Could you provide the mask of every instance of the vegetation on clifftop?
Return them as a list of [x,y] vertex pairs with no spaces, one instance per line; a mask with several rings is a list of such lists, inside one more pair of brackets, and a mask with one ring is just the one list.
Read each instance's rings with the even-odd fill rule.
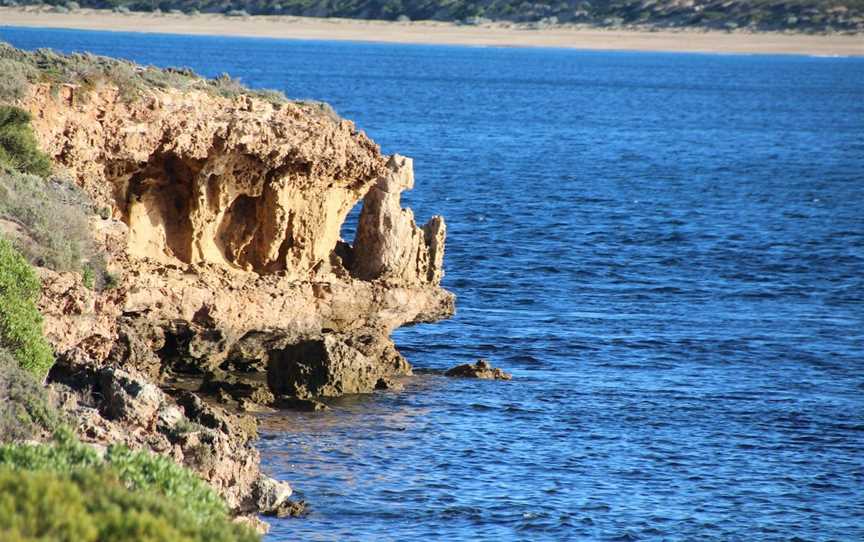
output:
[[5,74],[0,86],[0,101],[13,101],[22,97],[28,85],[35,83],[49,83],[56,86],[67,84],[90,90],[104,84],[112,84],[117,87],[123,100],[131,101],[139,97],[152,88],[162,89],[175,88],[182,90],[200,90],[226,97],[233,97],[243,93],[275,103],[289,101],[282,93],[270,90],[249,90],[238,81],[225,74],[212,79],[204,78],[188,68],[159,68],[151,66],[141,66],[129,61],[85,53],[64,55],[49,49],[26,51],[15,48],[8,44],[0,42],[0,69]]
[[[45,3],[57,6],[59,10],[82,7],[140,11],[168,11],[223,13],[233,16],[251,15],[289,15],[356,18],[360,19],[461,21],[476,24],[484,19],[500,21],[556,23],[577,23],[601,26],[640,25],[662,27],[685,27],[725,29],[748,28],[763,30],[788,30],[808,32],[839,31],[864,31],[864,0],[564,0],[544,0],[529,2],[518,0],[83,0],[73,3],[62,0],[50,0]],[[18,4],[40,4],[38,0],[16,0]]]
[[[290,100],[280,91],[268,89],[251,89],[224,73],[212,79],[204,77],[185,67],[166,67],[142,66],[126,60],[95,55],[88,53],[61,54],[49,49],[26,51],[17,49],[6,43],[0,42],[0,98],[0,102],[14,103],[24,97],[29,86],[36,83],[48,83],[56,91],[62,85],[72,85],[86,91],[105,85],[116,86],[121,100],[129,102],[140,98],[152,89],[177,89],[183,91],[197,90],[227,98],[233,98],[243,95],[259,99],[277,105],[290,102],[310,113],[325,116],[335,121],[341,120],[329,104],[311,100]],[[87,99],[87,92],[78,93],[79,99]]]
[[21,254],[32,264],[58,271],[75,271],[84,274],[88,287],[101,287],[110,281],[100,254],[96,251],[89,231],[88,216],[94,213],[86,196],[71,183],[50,176],[52,169],[50,159],[39,149],[31,127],[29,113],[17,107],[0,105],[0,234],[4,234]]
[[38,148],[35,137],[30,126],[31,119],[29,113],[19,108],[6,106],[0,106],[0,170],[12,170],[35,175],[48,176],[51,171],[51,164],[49,158],[42,152]]

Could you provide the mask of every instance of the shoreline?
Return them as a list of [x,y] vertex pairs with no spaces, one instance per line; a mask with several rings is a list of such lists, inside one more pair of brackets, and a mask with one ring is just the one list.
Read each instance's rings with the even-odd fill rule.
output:
[[390,21],[282,16],[228,17],[216,14],[186,15],[182,14],[116,13],[106,10],[83,9],[68,13],[55,13],[32,8],[0,8],[0,27],[14,27],[191,35],[270,38],[277,39],[344,41],[403,44],[496,47],[547,48],[590,50],[732,54],[756,54],[834,56],[864,56],[864,36],[839,34],[821,35],[738,31],[732,32],[690,29],[662,30],[613,30],[571,25],[559,25],[538,29],[507,23],[493,23],[475,26],[433,21],[395,22]]

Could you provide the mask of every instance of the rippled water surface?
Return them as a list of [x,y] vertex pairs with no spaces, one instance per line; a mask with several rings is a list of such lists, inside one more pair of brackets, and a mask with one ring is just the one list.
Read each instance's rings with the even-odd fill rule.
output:
[[718,56],[405,46],[155,36],[0,29],[0,38],[24,47],[48,46],[129,57],[158,65],[188,65],[211,76],[226,71],[253,85],[284,89],[290,96],[327,100],[384,146],[416,158],[417,188],[405,197],[422,221],[439,212],[449,221],[446,286],[458,294],[458,316],[445,323],[400,330],[395,340],[416,368],[439,369],[484,357],[514,374],[512,383],[461,381],[425,373],[410,380],[404,391],[343,399],[324,414],[280,414],[267,420],[261,447],[268,471],[291,482],[313,508],[307,519],[276,521],[269,540],[864,540],[864,60],[836,58]]

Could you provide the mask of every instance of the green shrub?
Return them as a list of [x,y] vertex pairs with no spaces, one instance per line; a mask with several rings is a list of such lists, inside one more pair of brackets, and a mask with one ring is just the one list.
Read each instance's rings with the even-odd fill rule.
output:
[[192,88],[202,80],[196,73],[189,68],[176,68],[170,67],[161,69],[150,66],[144,69],[140,74],[141,78],[150,85],[164,89],[171,88],[175,88],[183,90]]
[[89,281],[88,287],[102,287],[106,281],[103,258],[97,251],[91,237],[87,215],[90,205],[85,195],[71,183],[13,172],[0,175],[0,216],[21,226],[26,236],[15,240],[16,247],[32,264],[58,271],[78,271],[85,275],[85,282]]
[[210,81],[210,87],[220,96],[228,98],[232,98],[244,93],[245,89],[238,79],[235,79],[226,73],[222,73],[217,77]]
[[56,432],[54,444],[42,444],[38,445],[13,443],[0,446],[0,466],[12,467],[19,470],[38,471],[54,471],[60,473],[66,473],[81,469],[94,468],[102,464],[102,460],[94,449],[79,442],[68,427],[62,427]]
[[122,446],[111,446],[106,455],[106,461],[125,483],[131,488],[152,491],[154,490],[179,503],[199,518],[215,518],[224,517],[228,512],[221,498],[193,472],[178,465],[166,457],[140,452],[134,452]]
[[30,125],[31,117],[27,111],[13,106],[0,106],[0,169],[11,169],[30,174],[45,176],[49,175],[51,171],[51,162],[47,155],[38,148],[35,136]]
[[[12,510],[0,500],[0,540],[6,531],[26,537],[38,532],[48,533],[51,540],[77,540],[74,533],[66,533],[67,524],[90,525],[98,533],[96,537],[83,540],[134,540],[247,541],[258,540],[257,536],[246,528],[231,523],[225,505],[212,489],[190,471],[175,464],[167,458],[116,446],[110,447],[102,459],[91,447],[78,442],[67,430],[59,432],[54,445],[35,445],[15,444],[0,446],[0,476],[13,470],[22,481],[37,479],[47,495],[57,490],[56,482],[74,486],[82,493],[85,512],[76,507],[64,510],[63,514],[76,514],[74,523],[53,517],[44,523],[29,516],[22,519],[17,516],[43,504],[33,504],[29,491],[16,496],[24,504]],[[27,524],[27,531],[22,535],[14,530],[14,525]],[[63,490],[66,497],[75,499],[75,490]],[[0,493],[6,495],[6,489],[0,481]],[[50,521],[59,521],[60,527],[54,527]]]
[[50,406],[44,389],[31,374],[18,367],[17,361],[8,350],[0,347],[0,442],[7,442],[37,438],[51,434],[57,430],[60,422],[58,413]]
[[157,492],[183,506],[202,520],[223,517],[227,514],[227,509],[218,495],[196,475],[165,457],[145,452],[133,451],[124,446],[113,445],[109,447],[104,456],[100,457],[93,448],[78,441],[68,428],[64,427],[56,431],[53,445],[8,444],[0,447],[0,464],[26,470],[47,470],[65,473],[83,469],[104,468],[111,471],[131,489]]
[[42,334],[42,318],[35,304],[40,293],[40,283],[34,271],[23,257],[4,239],[0,239],[0,346],[8,349],[21,367],[41,379],[45,377],[54,360],[52,350]]
[[47,471],[18,471],[0,468],[0,539],[11,541],[40,540],[79,542],[113,541],[146,542],[166,541],[189,542],[241,542],[258,540],[257,536],[246,528],[233,524],[224,516],[218,520],[199,521],[187,508],[152,491],[132,491],[109,470],[93,469],[63,473]]
[[16,472],[3,468],[0,472],[0,538],[7,541],[52,540],[68,542],[77,541],[87,542],[97,540],[98,531],[87,509],[87,500],[77,484],[51,473]]

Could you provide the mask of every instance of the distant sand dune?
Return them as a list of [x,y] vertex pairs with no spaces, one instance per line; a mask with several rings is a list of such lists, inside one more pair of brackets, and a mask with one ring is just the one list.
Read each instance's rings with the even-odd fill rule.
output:
[[213,35],[312,40],[342,40],[396,43],[526,47],[550,47],[601,50],[622,50],[770,54],[798,54],[828,56],[864,56],[864,36],[834,35],[817,35],[680,30],[672,31],[610,30],[564,26],[535,29],[509,24],[492,24],[481,26],[462,26],[450,23],[426,21],[414,22],[397,22],[274,16],[260,16],[241,18],[205,14],[192,16],[168,14],[157,15],[142,13],[121,14],[103,10],[81,10],[63,14],[32,8],[0,8],[0,26],[13,26],[202,35]]

